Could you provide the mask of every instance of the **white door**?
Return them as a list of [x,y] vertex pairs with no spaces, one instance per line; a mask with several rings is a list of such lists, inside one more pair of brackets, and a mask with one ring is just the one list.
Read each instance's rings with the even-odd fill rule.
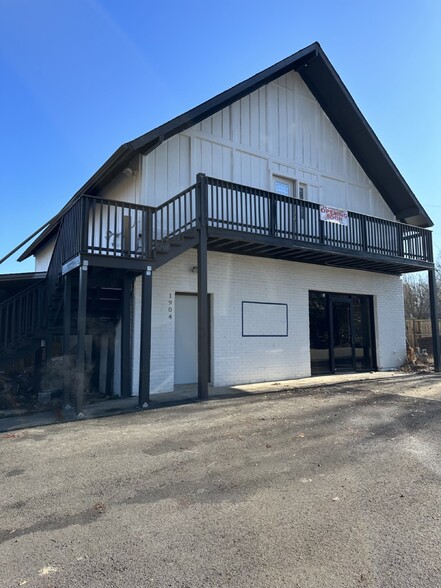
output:
[[185,384],[196,383],[198,378],[198,341],[197,308],[197,295],[188,295],[176,294],[175,301],[175,366],[174,377],[175,385],[180,384]]

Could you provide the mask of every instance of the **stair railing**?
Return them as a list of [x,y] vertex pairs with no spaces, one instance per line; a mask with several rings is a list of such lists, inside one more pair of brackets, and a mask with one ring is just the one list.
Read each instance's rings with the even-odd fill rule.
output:
[[196,183],[159,206],[153,210],[152,217],[152,250],[156,249],[167,244],[170,240],[181,236],[186,232],[192,229],[196,229],[198,225],[197,216],[197,190],[198,184]]
[[0,353],[5,354],[9,351],[12,351],[20,342],[31,338],[43,327],[44,319],[43,315],[45,292],[45,288],[44,281],[42,280],[11,297],[0,304]]

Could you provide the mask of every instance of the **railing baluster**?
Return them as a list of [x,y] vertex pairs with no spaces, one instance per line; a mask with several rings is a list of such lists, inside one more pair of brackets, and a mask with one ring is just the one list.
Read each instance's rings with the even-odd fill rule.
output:
[[107,209],[107,237],[106,250],[106,254],[109,255],[110,253],[110,242],[111,234],[110,215],[110,205],[107,201],[106,205]]
[[229,223],[230,216],[229,213],[229,194],[231,190],[231,188],[227,188],[226,193],[226,216],[225,220],[226,224],[226,228],[228,229],[230,228]]
[[100,200],[99,203],[99,225],[98,246],[98,252],[101,256],[102,252],[102,248],[103,230],[103,204]]

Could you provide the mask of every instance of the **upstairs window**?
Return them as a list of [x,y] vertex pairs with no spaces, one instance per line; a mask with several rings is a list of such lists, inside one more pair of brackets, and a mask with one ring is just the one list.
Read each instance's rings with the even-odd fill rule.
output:
[[306,184],[302,183],[298,183],[298,195],[297,197],[302,200],[308,199],[307,198],[307,188]]
[[277,176],[273,176],[273,191],[277,194],[284,196],[296,198],[303,200],[307,200],[307,186],[306,184],[293,179],[285,178]]
[[280,195],[294,197],[294,181],[282,178],[274,177],[274,192]]

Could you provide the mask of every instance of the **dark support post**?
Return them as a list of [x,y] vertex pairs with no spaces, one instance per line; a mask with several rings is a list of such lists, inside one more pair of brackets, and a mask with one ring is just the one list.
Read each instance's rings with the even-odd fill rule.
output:
[[364,216],[360,218],[361,228],[362,250],[367,252],[368,248],[367,229],[367,220],[365,216]]
[[65,407],[69,404],[70,396],[70,391],[72,374],[70,342],[71,330],[71,276],[68,272],[63,278],[64,283],[63,298],[63,406]]
[[434,367],[435,372],[440,372],[440,343],[439,336],[438,313],[437,294],[436,273],[434,269],[428,270],[430,303],[430,309],[432,332]]
[[396,225],[397,231],[397,250],[398,256],[403,257],[404,257],[404,225],[398,224]]
[[271,193],[269,203],[269,233],[272,237],[276,234],[277,226],[277,203],[275,195]]
[[319,218],[319,240],[322,245],[325,241],[325,226],[324,221]]
[[204,174],[197,174],[198,189],[197,198],[197,214],[199,229],[199,242],[197,250],[198,281],[198,400],[208,400],[209,356],[208,293],[207,233],[207,218],[208,192],[206,178]]
[[87,262],[84,262],[79,268],[79,281],[78,304],[77,335],[77,352],[76,375],[76,411],[78,416],[83,411],[85,384],[85,346],[86,326],[87,304],[87,289],[88,267]]
[[148,266],[146,271],[142,274],[142,290],[141,313],[141,338],[140,361],[139,399],[138,403],[141,408],[146,407],[149,401],[150,389],[151,353],[151,330],[152,298],[152,267]]
[[130,350],[130,342],[131,302],[131,278],[125,277],[123,281],[122,300],[121,333],[121,396],[131,396],[131,373]]

